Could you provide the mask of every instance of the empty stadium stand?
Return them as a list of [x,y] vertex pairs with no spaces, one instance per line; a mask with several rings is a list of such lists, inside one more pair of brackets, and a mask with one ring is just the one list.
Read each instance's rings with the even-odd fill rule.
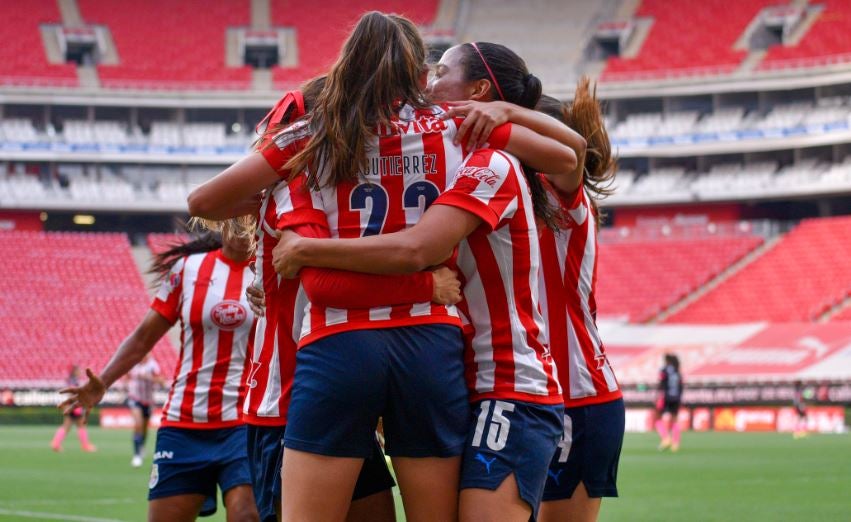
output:
[[48,64],[40,31],[40,24],[58,24],[61,19],[56,0],[33,0],[25,2],[16,2],[12,1],[0,2],[0,55],[0,84],[27,87],[36,86],[75,87],[79,84],[75,65],[66,64]]
[[764,71],[793,68],[797,69],[836,63],[847,63],[851,58],[851,41],[848,37],[851,32],[851,11],[849,11],[849,3],[845,0],[819,0],[816,4],[823,5],[824,9],[815,22],[808,30],[801,41],[794,45],[788,46],[779,45],[771,47],[757,68]]
[[757,14],[764,8],[777,2],[770,0],[744,0],[733,2],[722,0],[679,0],[674,8],[669,0],[643,0],[635,15],[639,17],[653,18],[653,25],[637,56],[630,59],[615,57],[609,59],[601,77],[602,81],[627,81],[676,77],[727,74],[735,71],[748,53],[743,50],[734,50],[734,45]]
[[78,0],[81,14],[87,23],[105,25],[110,29],[120,61],[118,65],[98,65],[98,71],[102,85],[107,88],[176,89],[195,89],[242,90],[250,87],[251,71],[249,67],[225,67],[226,30],[230,26],[248,26],[250,18],[250,0],[233,0],[226,2],[208,2],[201,0],[147,0],[141,3],[128,0]]
[[296,30],[298,50],[298,65],[294,67],[273,67],[273,79],[277,87],[286,87],[295,85],[328,69],[338,54],[345,37],[359,16],[366,11],[375,10],[403,14],[421,26],[430,24],[434,19],[437,12],[438,0],[426,0],[414,2],[404,2],[397,0],[343,0],[316,2],[305,8],[304,3],[296,0],[270,0],[272,25],[276,27],[290,27]]
[[[129,242],[124,234],[53,233],[29,232],[0,232],[0,250],[3,254],[0,276],[0,319],[4,326],[0,331],[0,380],[5,385],[53,386],[63,383],[71,364],[94,368],[102,368],[120,342],[129,334],[146,312],[148,299],[142,280],[131,255]],[[154,349],[154,357],[167,374],[176,363],[176,351],[165,338]]]
[[695,239],[676,238],[615,240],[612,236],[602,236],[599,248],[598,271],[599,275],[597,295],[598,313],[601,317],[615,317],[635,322],[647,321],[689,294],[716,276],[762,243],[762,237],[748,235],[740,237],[711,237]]
[[851,216],[805,220],[764,254],[696,301],[669,318],[667,322],[688,323],[725,323],[759,321],[785,322],[814,320],[851,294],[851,264],[845,261],[851,257]]

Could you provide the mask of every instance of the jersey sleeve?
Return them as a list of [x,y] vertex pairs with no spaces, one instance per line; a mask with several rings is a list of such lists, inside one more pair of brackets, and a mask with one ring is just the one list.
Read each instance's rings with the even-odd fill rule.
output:
[[294,178],[288,183],[280,183],[276,186],[272,195],[276,203],[276,228],[280,230],[296,227],[300,225],[315,225],[328,229],[327,219],[322,201],[322,197],[319,192],[310,190],[307,184],[307,176],[302,173]]
[[267,143],[261,148],[260,152],[269,165],[284,179],[290,178],[290,172],[283,167],[297,154],[302,150],[309,140],[311,133],[308,121],[299,121],[280,131]]
[[[326,307],[350,309],[363,309],[387,306],[421,303],[431,301],[433,293],[433,279],[431,273],[425,272],[403,275],[376,275],[322,268],[306,267],[300,271],[301,282],[308,297],[313,304]],[[304,237],[323,238],[331,237],[327,227],[311,224],[301,224],[292,229]]]
[[183,275],[186,258],[182,258],[174,264],[169,272],[163,280],[159,289],[150,307],[162,316],[169,322],[173,324],[178,320],[183,291]]
[[519,188],[515,178],[516,173],[512,165],[504,155],[492,150],[481,149],[472,154],[459,169],[449,189],[438,197],[434,203],[456,207],[476,215],[492,230],[496,229],[500,221],[511,217],[518,209]]

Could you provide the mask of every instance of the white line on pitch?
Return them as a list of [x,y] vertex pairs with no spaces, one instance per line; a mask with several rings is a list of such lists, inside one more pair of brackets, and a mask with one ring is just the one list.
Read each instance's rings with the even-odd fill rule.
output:
[[7,515],[28,518],[35,518],[57,520],[73,522],[124,522],[117,519],[96,518],[81,516],[29,511],[17,510],[11,510],[0,508],[0,516]]

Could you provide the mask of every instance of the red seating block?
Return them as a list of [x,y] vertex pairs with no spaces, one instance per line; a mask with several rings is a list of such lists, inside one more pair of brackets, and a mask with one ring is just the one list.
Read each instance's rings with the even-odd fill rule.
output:
[[760,321],[787,322],[813,320],[851,294],[851,263],[846,262],[851,256],[851,216],[805,220],[763,255],[677,314],[669,318],[669,322],[686,323],[726,323]]
[[802,40],[795,45],[787,47],[778,45],[769,49],[767,54],[760,63],[759,69],[766,70],[807,67],[832,63],[838,59],[843,62],[851,61],[851,8],[851,4],[846,0],[822,0],[818,2],[826,7],[804,36]]
[[56,86],[73,87],[78,85],[76,67],[72,64],[48,64],[40,32],[39,26],[46,23],[61,24],[61,17],[55,0],[29,0],[25,2],[4,1],[0,3],[0,44],[0,83],[9,85],[32,86]]
[[86,22],[92,24],[103,24],[109,27],[119,55],[120,65],[98,65],[98,72],[103,86],[113,88],[176,89],[248,89],[251,81],[250,67],[225,67],[226,28],[231,27],[244,27],[250,24],[250,0],[230,0],[226,2],[210,2],[202,0],[147,0],[141,3],[128,0],[78,0],[81,13]]
[[695,239],[675,239],[641,240],[616,243],[600,243],[599,248],[597,294],[598,313],[601,317],[612,316],[628,319],[632,322],[642,322],[648,320],[695,290],[762,243],[762,238],[754,236],[739,237],[718,237]]
[[[0,271],[0,338],[0,382],[5,386],[58,385],[63,383],[72,364],[97,370],[103,367],[118,345],[136,326],[148,309],[149,299],[140,274],[131,254],[129,242],[124,234],[53,233],[36,232],[1,232],[0,249],[3,253]],[[176,363],[176,351],[165,337],[154,349],[153,355],[165,372],[169,373]]]

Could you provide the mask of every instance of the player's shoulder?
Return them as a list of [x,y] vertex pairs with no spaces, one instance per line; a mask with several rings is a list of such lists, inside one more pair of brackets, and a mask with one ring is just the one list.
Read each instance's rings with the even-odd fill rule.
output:
[[303,119],[293,123],[277,132],[272,139],[273,143],[280,149],[284,149],[304,140],[309,138],[312,134],[312,128],[309,120]]

